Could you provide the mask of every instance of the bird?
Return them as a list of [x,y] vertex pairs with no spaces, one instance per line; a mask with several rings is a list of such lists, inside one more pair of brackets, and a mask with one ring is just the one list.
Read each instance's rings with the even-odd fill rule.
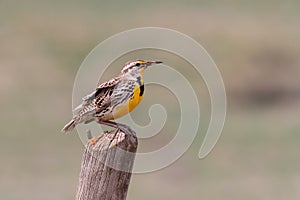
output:
[[162,63],[162,61],[154,61],[136,60],[128,61],[123,67],[119,75],[103,83],[99,83],[94,91],[82,98],[82,103],[73,110],[76,113],[73,117],[70,122],[65,125],[61,131],[62,132],[68,132],[73,130],[75,126],[81,123],[86,124],[90,122],[95,121],[100,124],[107,125],[112,127],[118,129],[123,126],[122,125],[111,120],[119,118],[127,114],[133,110],[141,101],[144,95],[144,84],[143,75],[145,71],[149,66]]

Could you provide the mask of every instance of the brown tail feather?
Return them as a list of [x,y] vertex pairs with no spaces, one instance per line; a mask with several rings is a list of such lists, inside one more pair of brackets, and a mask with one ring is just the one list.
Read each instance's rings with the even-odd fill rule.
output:
[[71,131],[75,128],[76,124],[74,119],[73,119],[68,123],[67,123],[61,131],[61,132],[65,132],[63,133],[70,131]]

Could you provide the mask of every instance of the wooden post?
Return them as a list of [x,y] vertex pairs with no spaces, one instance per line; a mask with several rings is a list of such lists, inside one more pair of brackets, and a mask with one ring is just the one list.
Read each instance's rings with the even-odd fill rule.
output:
[[94,142],[89,142],[86,147],[83,155],[76,197],[76,200],[126,200],[127,192],[131,176],[131,172],[138,143],[137,138],[134,131],[130,130],[130,134],[120,130],[116,131],[106,132],[100,136],[94,138]]

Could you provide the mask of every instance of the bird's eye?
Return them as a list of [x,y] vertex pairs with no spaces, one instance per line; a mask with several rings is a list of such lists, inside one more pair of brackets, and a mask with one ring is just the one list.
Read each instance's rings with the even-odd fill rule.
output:
[[140,66],[140,63],[136,63],[136,66]]

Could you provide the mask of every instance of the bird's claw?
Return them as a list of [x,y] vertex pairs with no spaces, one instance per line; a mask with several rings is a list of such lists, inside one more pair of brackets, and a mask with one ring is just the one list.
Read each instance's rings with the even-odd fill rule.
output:
[[99,135],[100,136],[96,136],[90,139],[88,142],[89,145],[95,145],[98,140],[99,140],[101,136]]

